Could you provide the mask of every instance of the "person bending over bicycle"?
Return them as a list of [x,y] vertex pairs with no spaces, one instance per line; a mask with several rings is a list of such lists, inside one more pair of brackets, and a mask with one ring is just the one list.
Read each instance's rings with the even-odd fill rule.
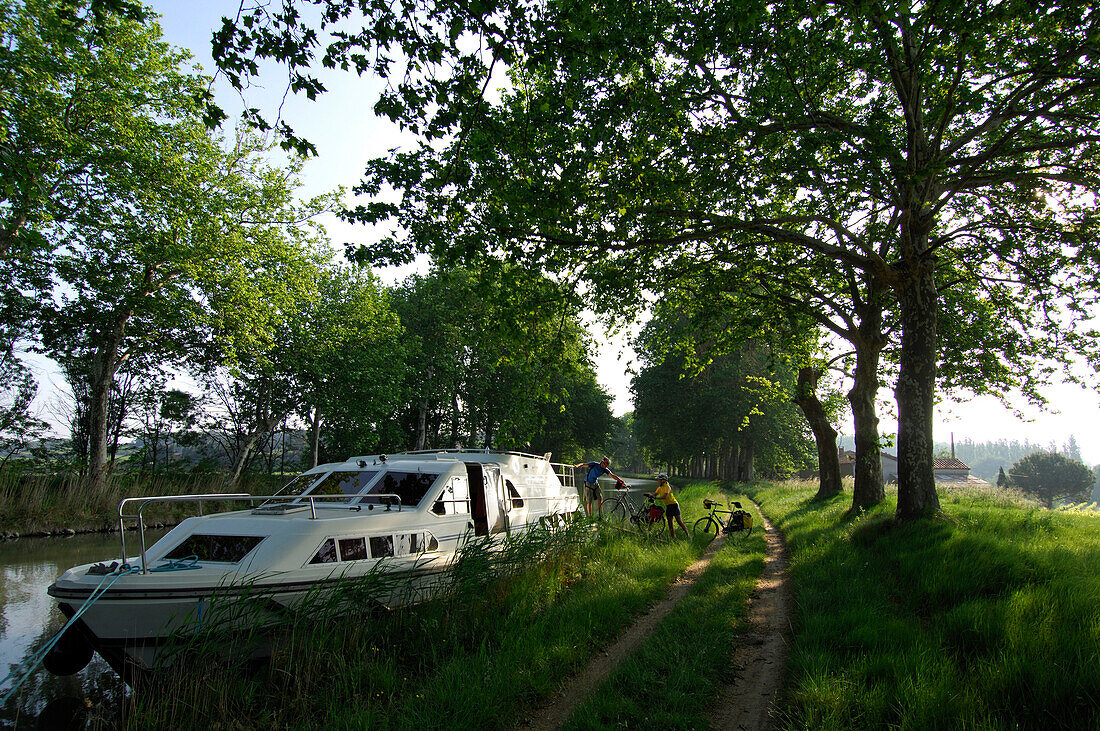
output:
[[685,536],[690,539],[690,534],[681,517],[680,507],[673,493],[666,474],[661,472],[657,477],[658,486],[654,493],[646,493],[646,496],[661,500],[665,506],[665,515],[667,519],[671,538],[675,539],[675,527],[674,520],[683,529]]
[[610,459],[604,456],[601,462],[577,463],[574,468],[588,467],[588,471],[585,477],[585,496],[588,514],[592,516],[592,502],[594,498],[597,502],[597,511],[602,515],[603,496],[598,481],[599,477],[607,474],[616,480],[618,484],[623,484],[622,480],[609,469]]

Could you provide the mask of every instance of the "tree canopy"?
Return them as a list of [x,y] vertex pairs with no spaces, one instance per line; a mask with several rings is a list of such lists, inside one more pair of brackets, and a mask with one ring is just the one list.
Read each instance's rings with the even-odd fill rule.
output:
[[[307,66],[312,60],[381,76],[392,82],[375,109],[422,137],[421,146],[370,162],[360,192],[373,198],[351,213],[359,221],[396,223],[403,234],[362,253],[368,259],[404,260],[425,249],[441,256],[489,250],[583,276],[620,299],[596,298],[613,309],[634,286],[654,285],[697,263],[720,263],[750,252],[763,277],[777,264],[817,281],[837,269],[882,290],[897,309],[900,348],[895,393],[899,409],[899,518],[921,516],[938,508],[932,469],[932,412],[939,359],[942,290],[949,286],[967,289],[967,299],[1012,315],[1005,348],[1029,368],[1035,354],[1097,358],[1087,317],[1096,296],[1096,220],[1091,196],[1100,186],[1100,82],[1097,38],[1100,16],[1091,2],[1064,2],[1037,10],[1030,2],[906,3],[647,2],[450,4],[357,7],[332,0],[318,19],[257,9],[237,23],[227,20],[214,45],[222,68],[239,80],[255,55],[287,62],[296,88],[316,94]],[[364,21],[355,33],[344,30],[356,12]],[[327,39],[318,33],[338,24],[341,32]],[[390,186],[402,192],[396,200],[380,195]]]
[[565,453],[600,448],[612,429],[610,398],[597,383],[587,352],[589,343],[571,287],[501,262],[434,272],[390,289],[355,265],[338,264],[317,215],[332,208],[339,192],[308,198],[300,186],[301,156],[285,155],[250,129],[231,137],[211,130],[210,80],[185,68],[188,54],[165,43],[146,10],[130,0],[0,0],[0,325],[0,460],[24,448],[43,426],[28,410],[36,386],[16,354],[26,348],[53,358],[70,385],[72,438],[78,464],[100,486],[126,435],[137,437],[135,462],[153,471],[195,462],[192,446],[217,444],[223,454],[198,458],[229,461],[234,480],[261,456],[274,469],[274,433],[282,434],[281,457],[307,452],[307,464],[380,449],[483,444]]
[[405,326],[409,369],[406,402],[400,414],[406,436],[416,435],[406,447],[460,446],[521,448],[538,453],[549,451],[567,460],[585,449],[599,449],[607,442],[614,427],[609,395],[597,383],[589,351],[591,343],[579,320],[579,303],[567,287],[517,266],[488,262],[479,267],[452,267],[410,277],[394,290],[394,305]]
[[786,477],[809,466],[811,452],[805,424],[793,402],[796,370],[791,364],[792,352],[807,338],[772,344],[762,337],[738,336],[714,327],[705,327],[691,316],[690,299],[669,296],[656,304],[655,313],[638,338],[641,366],[631,385],[635,403],[633,418],[639,440],[653,461],[699,476],[752,481],[757,471],[770,477]]

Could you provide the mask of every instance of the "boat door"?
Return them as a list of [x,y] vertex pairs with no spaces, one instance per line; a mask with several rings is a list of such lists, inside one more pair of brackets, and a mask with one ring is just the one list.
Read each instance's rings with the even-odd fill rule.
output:
[[478,463],[466,463],[474,524],[475,535],[486,535],[503,531],[506,527],[503,486],[498,466]]

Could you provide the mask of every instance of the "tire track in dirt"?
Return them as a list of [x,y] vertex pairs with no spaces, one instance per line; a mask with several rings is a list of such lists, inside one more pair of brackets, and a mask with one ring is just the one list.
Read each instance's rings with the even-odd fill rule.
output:
[[635,651],[657,626],[688,593],[696,581],[709,565],[714,555],[725,542],[725,533],[720,535],[704,550],[703,554],[674,581],[663,599],[623,632],[613,644],[599,652],[580,673],[567,679],[561,686],[558,697],[535,710],[523,726],[541,731],[551,731],[561,728],[576,708],[582,704],[629,654]]
[[752,597],[747,618],[750,630],[740,640],[730,660],[737,679],[722,691],[711,711],[709,722],[711,729],[734,729],[740,731],[753,731],[771,729],[774,721],[773,712],[783,679],[788,651],[792,600],[787,580],[787,550],[781,535],[761,513],[767,544],[765,566]]
[[[753,731],[772,728],[772,709],[782,683],[787,654],[791,605],[790,592],[786,581],[787,553],[781,535],[763,515],[756,505],[764,527],[767,547],[764,569],[749,600],[748,633],[739,638],[738,645],[730,658],[737,680],[721,691],[709,714],[709,728]],[[580,673],[563,682],[557,698],[534,710],[523,726],[540,731],[554,731],[562,727],[571,715],[630,653],[634,652],[656,627],[688,593],[724,543],[727,535],[721,533],[672,585],[664,598],[633,624],[610,646],[599,652]]]

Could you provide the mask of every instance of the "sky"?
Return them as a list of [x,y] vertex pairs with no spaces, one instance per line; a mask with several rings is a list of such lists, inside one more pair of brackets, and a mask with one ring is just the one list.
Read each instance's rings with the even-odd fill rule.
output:
[[[358,182],[367,160],[408,142],[390,123],[375,118],[372,111],[379,84],[350,72],[328,73],[321,78],[330,91],[314,102],[289,98],[283,106],[283,117],[296,131],[317,145],[319,155],[308,163],[302,175],[306,194],[315,194],[342,186],[349,189]],[[1025,419],[1020,419],[989,396],[940,404],[934,419],[934,437],[937,442],[986,441],[1002,439],[1061,445],[1074,434],[1086,464],[1100,464],[1100,436],[1097,432],[1100,394],[1069,385],[1059,385],[1046,391],[1052,407],[1044,411],[1023,407]],[[150,4],[160,16],[165,39],[174,46],[188,49],[207,74],[212,73],[210,42],[213,31],[221,25],[221,16],[236,12],[237,3],[230,0],[157,0]],[[617,416],[632,410],[627,367],[637,357],[623,336],[609,336],[593,320],[591,331],[599,344],[594,358],[599,381],[613,397],[612,409]],[[273,67],[264,73],[258,86],[245,91],[247,103],[269,111],[280,103],[285,85],[285,72]],[[335,245],[368,242],[376,233],[362,226],[355,226],[330,218],[324,222]],[[233,121],[243,105],[224,79],[215,82],[214,94]],[[886,400],[880,412],[882,434],[896,430],[896,422],[890,416],[892,392],[885,387],[879,395]],[[378,271],[384,282],[393,283],[411,272],[416,266]],[[852,435],[850,419],[838,426],[843,435]]]

